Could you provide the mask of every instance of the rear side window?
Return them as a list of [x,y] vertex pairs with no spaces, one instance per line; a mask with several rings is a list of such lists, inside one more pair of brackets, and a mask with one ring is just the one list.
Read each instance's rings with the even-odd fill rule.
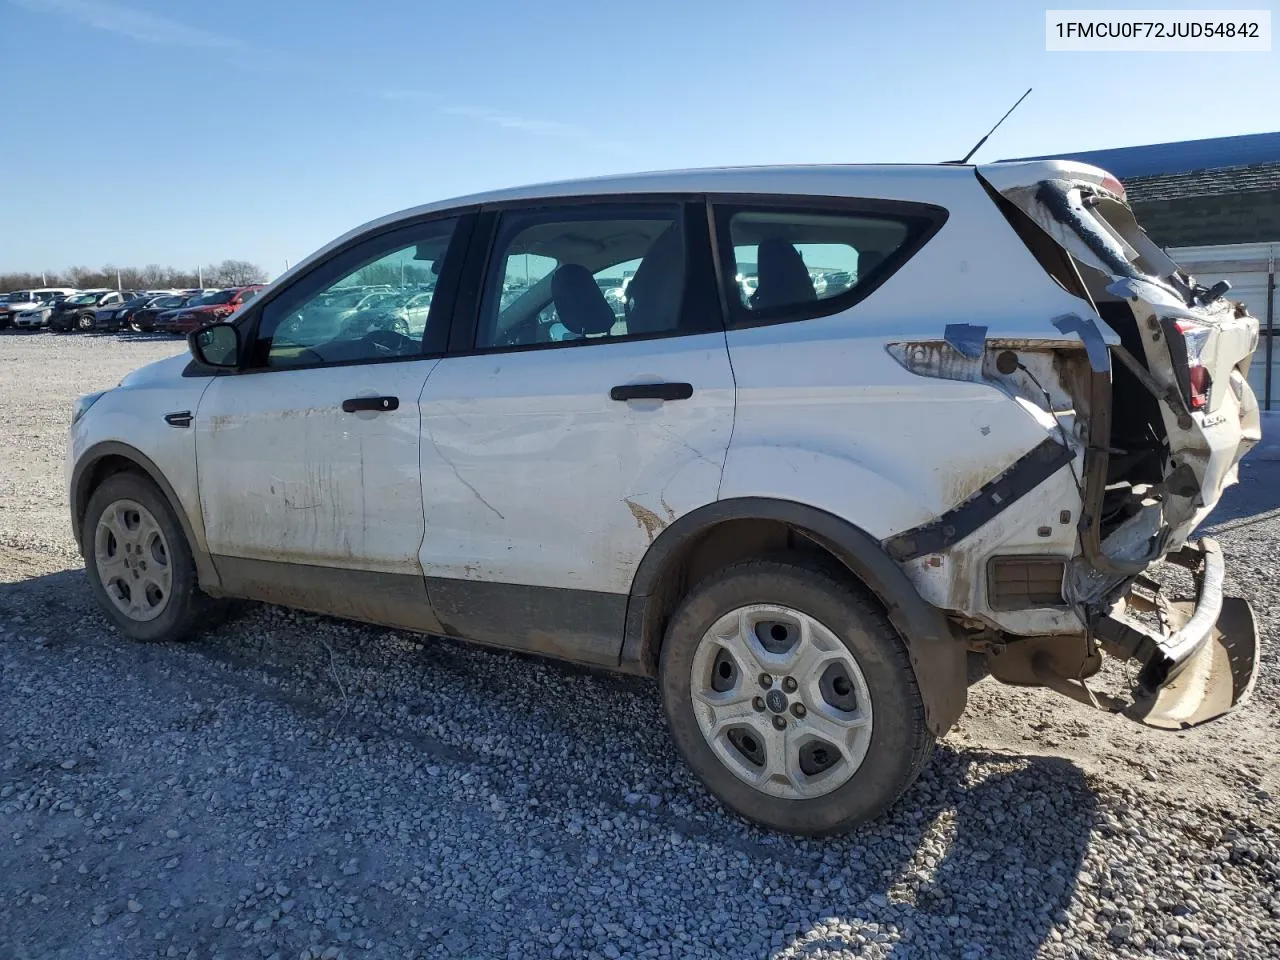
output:
[[838,312],[856,303],[904,264],[945,221],[945,211],[922,205],[904,205],[901,212],[890,208],[896,205],[876,204],[865,212],[856,208],[751,204],[747,205],[716,205],[716,218],[728,305],[735,323],[743,324],[796,320]]
[[[629,338],[685,335],[721,328],[709,265],[702,272],[689,265],[708,259],[709,247],[705,239],[705,211],[698,207],[702,225],[701,258],[691,255],[697,243],[688,237],[686,206],[675,203],[577,203],[506,212],[500,219],[475,341],[476,349],[499,350],[618,341]],[[710,306],[694,304],[704,286]]]

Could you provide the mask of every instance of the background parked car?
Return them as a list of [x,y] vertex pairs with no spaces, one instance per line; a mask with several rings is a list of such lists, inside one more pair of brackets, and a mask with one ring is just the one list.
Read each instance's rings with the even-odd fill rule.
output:
[[94,325],[97,308],[123,303],[123,295],[117,291],[100,289],[87,291],[67,298],[56,304],[48,320],[49,329],[64,332],[75,330],[92,330]]
[[391,295],[389,300],[381,300],[370,309],[351,316],[345,320],[342,330],[342,336],[352,338],[362,336],[374,330],[390,330],[405,336],[421,337],[427,322],[433,295],[429,291],[406,296],[402,293]]
[[14,291],[9,294],[7,300],[0,304],[0,329],[6,328],[18,314],[46,303],[52,303],[77,292],[70,288],[54,288],[53,287]]
[[389,286],[380,285],[375,287],[359,286],[332,291],[316,298],[316,302],[282,324],[283,331],[296,343],[312,343],[331,339],[342,331],[350,331],[354,337],[370,329],[385,326],[380,321],[370,324],[370,318],[396,311],[400,298]]
[[159,314],[174,311],[184,306],[193,298],[184,294],[174,294],[156,298],[144,306],[133,310],[128,318],[128,324],[131,329],[138,332],[151,332],[155,329],[154,323]]
[[12,324],[15,329],[40,329],[47,325],[48,319],[54,308],[54,302],[49,301],[34,305],[12,316]]
[[117,304],[104,305],[95,312],[94,329],[106,331],[116,331],[124,329],[128,326],[131,315],[138,310],[151,305],[159,300],[167,298],[168,294],[144,292]]
[[226,289],[194,299],[170,316],[158,317],[155,323],[155,330],[165,332],[186,334],[204,325],[225,319],[254,297],[264,285],[256,284],[247,286]]

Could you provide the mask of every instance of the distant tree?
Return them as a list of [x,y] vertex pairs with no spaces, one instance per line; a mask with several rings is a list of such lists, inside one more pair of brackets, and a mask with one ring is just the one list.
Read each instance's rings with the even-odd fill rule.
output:
[[431,282],[436,278],[430,267],[424,264],[391,264],[376,262],[359,271],[352,279],[352,283],[362,285],[377,285],[384,284],[393,286]]
[[265,282],[267,275],[265,270],[257,264],[248,261],[227,259],[214,266],[210,266],[205,269],[205,281],[214,285],[230,287]]
[[[145,289],[192,288],[201,283],[198,271],[151,264],[141,267],[118,267],[108,264],[99,269],[77,266],[58,271],[47,271],[43,274],[18,271],[0,274],[0,295],[11,291],[52,286],[71,287],[82,289],[97,287],[117,288],[117,281],[124,290]],[[243,260],[225,260],[219,264],[205,269],[203,283],[210,286],[236,286],[266,281],[266,272],[259,265]]]
[[[67,269],[64,274],[70,286],[82,289],[97,287],[105,285],[105,275],[100,271],[82,266],[75,266]],[[112,280],[114,285],[114,276]]]
[[43,280],[40,274],[16,272],[5,274],[0,274],[0,292],[7,292],[44,286]]

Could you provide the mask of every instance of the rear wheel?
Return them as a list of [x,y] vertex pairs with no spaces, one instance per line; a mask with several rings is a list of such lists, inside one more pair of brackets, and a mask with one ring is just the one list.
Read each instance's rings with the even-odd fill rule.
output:
[[160,641],[184,639],[217,620],[225,606],[200,592],[193,556],[174,511],[156,485],[138,473],[126,472],[110,476],[95,490],[89,501],[82,529],[87,574],[94,593],[106,615],[121,632],[135,640]]
[[799,558],[793,561],[752,561],[731,566],[693,589],[673,618],[661,654],[661,682],[665,712],[678,749],[713,794],[738,814],[769,828],[810,836],[839,832],[885,812],[912,783],[932,752],[933,737],[925,725],[923,705],[903,641],[873,599],[823,566]]

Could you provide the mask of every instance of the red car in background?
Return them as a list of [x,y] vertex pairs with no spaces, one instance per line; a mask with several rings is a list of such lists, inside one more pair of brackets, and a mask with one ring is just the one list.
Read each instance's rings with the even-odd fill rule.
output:
[[225,319],[254,297],[266,285],[255,284],[225,289],[193,299],[178,310],[158,316],[154,323],[156,331],[186,334],[208,324]]

